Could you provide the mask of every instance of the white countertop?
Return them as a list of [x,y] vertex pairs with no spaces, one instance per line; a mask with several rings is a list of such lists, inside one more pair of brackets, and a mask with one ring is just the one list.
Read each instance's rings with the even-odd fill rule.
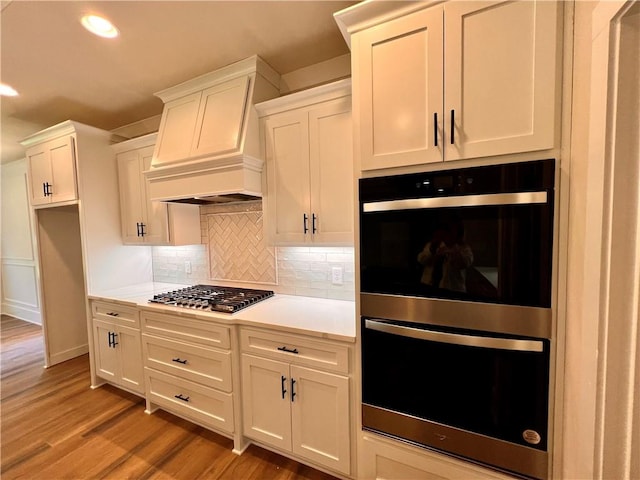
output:
[[355,302],[320,298],[278,294],[259,302],[233,314],[218,312],[205,312],[187,308],[161,305],[147,302],[155,294],[185,288],[191,286],[171,283],[145,283],[89,294],[90,299],[114,302],[147,310],[204,320],[210,319],[235,324],[262,327],[342,341],[354,342],[356,329]]

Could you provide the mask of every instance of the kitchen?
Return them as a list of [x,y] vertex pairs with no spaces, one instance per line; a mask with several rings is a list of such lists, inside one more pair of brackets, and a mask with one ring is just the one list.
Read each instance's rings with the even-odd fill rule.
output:
[[[545,147],[529,143],[524,138],[503,150],[494,150],[496,156],[490,164],[555,158],[557,163],[554,199],[556,204],[554,241],[556,245],[553,259],[553,311],[554,319],[552,337],[554,366],[551,371],[550,383],[554,389],[552,412],[554,418],[550,451],[549,478],[597,478],[598,477],[633,478],[638,473],[637,461],[630,453],[635,450],[631,432],[638,429],[637,405],[633,406],[634,391],[637,392],[637,373],[633,373],[637,329],[634,329],[633,305],[628,306],[638,281],[633,281],[633,268],[623,267],[621,261],[613,261],[612,269],[627,276],[627,286],[618,290],[612,287],[623,282],[610,273],[605,275],[604,267],[592,259],[592,252],[606,249],[615,260],[615,252],[620,251],[616,242],[636,238],[637,208],[627,210],[625,221],[616,216],[612,221],[607,211],[618,212],[619,210],[606,210],[618,202],[637,206],[637,187],[629,186],[622,179],[637,178],[637,165],[626,165],[622,161],[599,164],[596,169],[593,160],[585,161],[597,153],[598,132],[605,126],[607,104],[599,106],[597,100],[601,95],[593,95],[591,89],[602,89],[602,82],[606,85],[607,78],[600,78],[598,72],[605,71],[609,56],[602,55],[602,47],[595,41],[608,36],[594,36],[594,43],[591,40],[591,29],[609,27],[608,20],[598,23],[595,18],[613,18],[614,15],[606,8],[613,9],[613,3],[603,2],[605,5],[564,2],[555,10],[558,32],[564,32],[564,40],[562,36],[555,37],[546,31],[546,36],[542,36],[547,43],[545,48],[552,47],[556,76],[551,76],[551,89],[545,90],[544,95],[551,95],[551,117],[548,111],[541,125]],[[362,99],[368,98],[364,87],[368,84],[361,79],[366,78],[368,65],[365,61],[356,61],[359,57],[355,52],[362,52],[368,41],[375,46],[375,35],[389,35],[395,39],[394,28],[411,28],[411,21],[417,22],[419,32],[421,26],[428,25],[427,32],[432,28],[427,16],[441,15],[444,8],[445,23],[456,15],[456,5],[463,2],[441,4],[405,4],[397,11],[389,11],[382,4],[365,4],[359,9],[346,10],[335,17],[344,34],[344,40],[351,43],[351,70],[352,75],[353,117],[361,120],[354,123],[354,160],[356,177],[379,176],[375,170],[386,174],[446,171],[446,169],[476,167],[487,163],[485,158],[488,154],[479,150],[463,153],[462,160],[425,166],[426,159],[448,147],[441,144],[449,143],[449,122],[461,121],[448,112],[440,112],[439,120],[428,124],[428,128],[415,129],[430,134],[428,146],[412,158],[409,155],[376,155],[376,152],[366,151],[366,146],[371,144],[364,138],[376,129],[371,122],[382,122],[384,127],[390,129],[393,127],[384,119],[393,117],[372,117],[371,111],[367,111],[367,104]],[[270,265],[277,272],[277,285],[262,288],[276,290],[276,296],[328,297],[342,303],[350,294],[352,299],[358,300],[354,294],[359,293],[359,277],[354,266],[359,264],[358,242],[352,240],[351,245],[325,246],[333,242],[323,241],[323,247],[304,246],[301,251],[284,245],[288,238],[290,243],[301,243],[295,239],[296,232],[278,230],[287,228],[290,223],[285,214],[273,217],[273,202],[285,197],[278,195],[275,199],[270,192],[273,192],[272,183],[263,190],[266,237],[272,239],[282,233],[278,241],[267,241],[267,249],[275,243],[275,263]],[[465,474],[489,478],[497,472],[476,466],[474,464],[438,454],[433,451],[409,446],[406,443],[389,441],[385,437],[360,430],[358,414],[360,393],[358,382],[359,357],[354,355],[354,345],[357,349],[361,333],[354,320],[355,344],[347,345],[347,370],[340,370],[342,367],[335,366],[349,380],[351,413],[349,422],[353,438],[347,463],[350,465],[341,470],[338,467],[328,467],[329,472],[343,476],[371,477],[388,475],[382,470],[391,468],[400,477],[403,468],[411,466],[413,476],[422,471],[456,478]],[[154,251],[128,272],[152,270],[154,281],[178,280],[170,283],[195,284],[195,283],[215,283],[212,278],[230,278],[228,275],[218,276],[212,271],[214,249],[199,247],[176,247],[177,250],[170,250],[175,247],[152,247]],[[285,142],[290,134],[285,129],[289,125],[311,125],[310,114],[304,120],[285,118],[284,111],[295,110],[301,105],[295,98],[287,97],[257,102],[256,110],[250,112],[257,124],[260,117],[274,119],[270,124],[276,132],[280,127]],[[217,231],[209,227],[222,217],[263,220],[247,204],[240,204],[233,216],[212,205],[200,207],[201,236],[211,247],[211,231]],[[409,35],[404,38],[409,48],[399,42],[397,48],[393,41],[380,44],[389,46],[389,51],[380,50],[380,54],[404,65],[415,65],[418,50],[415,49],[423,45],[410,44],[420,36]],[[308,70],[305,73],[316,72],[315,82],[330,84],[329,81],[344,77],[344,58],[327,63],[322,68]],[[120,212],[112,211],[109,217],[116,232],[105,232],[100,222],[94,221],[92,227],[108,236],[120,246],[109,252],[113,261],[116,250],[126,255],[126,250],[139,247],[122,246],[119,228]],[[622,16],[623,20],[619,29],[622,43],[634,46],[634,19],[639,18],[633,8]],[[621,151],[630,150],[637,160],[637,145],[624,136],[624,131],[634,131],[634,115],[621,116],[619,126],[626,120],[628,127],[620,129],[619,139]],[[299,230],[313,230],[316,219],[313,211],[307,210],[293,213],[294,223]],[[93,180],[86,180],[91,187],[83,186],[84,180],[79,179],[80,197],[84,202],[84,215],[89,208],[91,191],[100,182],[95,180],[102,177],[97,171]],[[607,196],[594,194],[599,188],[604,192],[608,191],[603,179],[609,178],[616,183],[618,195],[606,201]],[[607,237],[607,222],[621,223],[630,226],[620,237],[618,228],[615,237]],[[88,280],[90,296],[99,291],[106,280],[102,274]],[[270,153],[268,140],[265,146],[266,182],[274,179],[268,172],[274,166],[273,153]],[[414,94],[421,93],[419,77],[408,75],[406,89]],[[396,138],[377,137],[375,145],[383,148],[397,148]],[[631,65],[628,72],[622,69],[620,77],[637,78],[637,61],[627,60],[624,65]],[[616,440],[616,448],[604,440],[622,432],[629,432],[622,445]],[[242,399],[234,398],[234,416],[247,409],[243,403],[245,388],[242,389]],[[164,188],[159,181],[155,195],[157,198],[173,195],[173,187]],[[102,254],[88,261],[105,266],[97,270],[108,270],[114,263],[105,261]],[[323,101],[336,102],[345,95],[337,93],[339,88],[328,94],[325,91]],[[108,277],[124,286],[133,283],[130,278],[118,280],[118,275],[124,274],[114,270]],[[634,92],[632,79],[628,85],[621,80],[620,89],[628,88],[631,98],[637,98],[637,87]],[[609,292],[601,293],[600,279],[610,276]],[[428,108],[442,103],[442,92],[439,100],[428,97]],[[113,192],[95,191],[95,205],[99,204],[100,195],[113,195]],[[583,232],[592,230],[594,225],[604,236],[585,235]],[[233,383],[239,386],[246,376],[236,372]],[[622,408],[617,404],[614,406],[614,397],[627,398]],[[165,86],[166,89],[195,77],[186,77]],[[3,258],[3,292],[8,287],[5,275],[5,263]],[[92,218],[83,216],[83,228],[87,228]],[[597,314],[604,307],[613,309],[611,314]],[[507,119],[497,122],[499,128],[513,122]],[[393,106],[382,103],[375,108],[388,108],[393,113]],[[300,97],[310,93],[302,90],[291,95]],[[446,158],[457,158],[449,149],[444,154]],[[626,392],[619,395],[609,390],[609,385],[616,385],[616,392]],[[257,312],[260,304],[248,308],[246,312]],[[154,318],[149,312],[148,319],[141,319],[151,325]],[[447,83],[445,86],[445,102],[449,101],[446,96],[451,89]],[[245,326],[248,333],[251,325],[239,326],[239,332],[242,333]],[[445,52],[451,44],[447,42],[448,29],[444,45]],[[236,272],[243,269],[237,265],[228,271]],[[391,72],[386,81],[397,81]],[[437,42],[429,42],[429,48],[437,48]],[[50,208],[40,208],[37,212],[54,211]],[[405,23],[393,19],[416,19]],[[619,342],[610,344],[615,347],[606,350],[607,342]],[[447,78],[453,78],[446,63]],[[82,139],[78,137],[77,144],[80,153]],[[3,240],[8,230],[3,222]],[[331,340],[338,340],[338,346],[343,346],[338,335]],[[377,474],[371,465],[381,465]],[[510,154],[516,150],[533,153]],[[375,28],[376,22],[389,28]],[[318,460],[306,460],[318,467]],[[621,101],[619,108],[622,112],[626,103]],[[275,451],[285,453],[282,447],[275,447]],[[597,356],[598,347],[606,356]],[[354,216],[357,213],[356,202],[353,202]],[[442,39],[440,38],[440,57],[442,57]],[[431,148],[431,145],[440,143],[440,148]],[[359,221],[354,217],[356,233]],[[461,130],[452,131],[460,138]],[[429,88],[430,95],[438,88]],[[244,192],[250,192],[251,188],[243,187]],[[86,271],[90,277],[95,269]],[[414,97],[409,96],[409,108]],[[292,102],[287,106],[277,102]],[[179,307],[167,307],[176,312]],[[434,86],[433,79],[429,79],[429,85]],[[3,174],[3,192],[6,192]],[[154,178],[150,177],[152,191]],[[232,328],[232,337],[238,333]],[[617,295],[621,301],[613,302]],[[269,299],[261,303],[268,306]],[[6,309],[3,296],[3,313]],[[520,88],[526,81],[518,82]],[[288,143],[292,149],[296,143]],[[192,274],[186,272],[191,266]],[[162,279],[156,278],[159,271]],[[22,138],[32,135],[34,130]],[[258,440],[259,444],[264,444],[264,440]],[[142,309],[150,312],[151,307]],[[398,52],[407,55],[405,59]],[[432,133],[435,125],[435,139]],[[246,435],[254,440],[256,436]],[[240,445],[242,438],[236,438]],[[386,73],[375,71],[382,76]],[[189,313],[178,316],[188,317]],[[306,82],[308,87],[314,82]],[[78,175],[86,175],[79,170]],[[232,356],[239,352],[231,351]],[[3,208],[3,220],[6,215]],[[602,370],[598,373],[598,364]]]

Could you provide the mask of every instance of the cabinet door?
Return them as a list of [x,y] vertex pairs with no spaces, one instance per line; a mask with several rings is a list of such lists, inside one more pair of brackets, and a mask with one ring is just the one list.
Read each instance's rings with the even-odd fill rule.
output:
[[35,206],[50,203],[50,197],[46,195],[45,184],[52,181],[51,168],[49,152],[45,145],[38,145],[26,151],[28,166],[29,184],[30,190],[31,204]]
[[144,222],[144,215],[143,208],[145,200],[144,196],[145,192],[140,187],[141,180],[140,179],[141,171],[140,158],[137,150],[125,152],[117,156],[118,168],[118,175],[120,194],[121,223],[123,243],[128,244],[139,244],[144,243],[144,238],[140,234],[139,224]]
[[350,471],[350,434],[349,395],[349,378],[296,366],[291,366],[291,377],[296,381],[290,393],[295,393],[291,404],[293,453],[348,475]]
[[194,156],[210,154],[219,154],[239,150],[244,125],[249,81],[249,77],[241,77],[215,86],[203,91],[196,123],[196,128],[190,153]]
[[291,423],[289,390],[291,386],[291,382],[288,365],[284,363],[243,354],[242,359],[242,391],[244,434],[248,437],[285,450],[291,450]]
[[155,159],[154,166],[162,166],[179,161],[189,156],[192,142],[194,135],[202,91],[196,93],[176,99],[165,104],[162,115],[158,138],[155,148]]
[[267,117],[264,123],[268,187],[267,191],[268,227],[272,242],[276,244],[302,244],[311,240],[311,232],[309,174],[309,148],[308,115],[305,110],[296,110]]
[[75,162],[75,154],[74,139],[70,136],[66,136],[51,141],[47,143],[50,157],[52,176],[50,192],[51,194],[51,203],[70,201],[77,199],[76,169]]
[[144,238],[146,243],[156,245],[169,244],[168,221],[168,204],[158,201],[151,201],[149,198],[149,180],[144,176],[143,172],[150,169],[153,155],[153,147],[143,147],[139,152],[141,167],[139,174],[139,188],[143,196],[143,207],[145,223]]
[[115,330],[114,324],[93,319],[94,333],[94,357],[95,367],[97,375],[109,381],[117,382],[119,377],[118,366],[118,354],[117,350],[113,344],[113,334]]
[[333,244],[353,244],[353,207],[354,202],[353,187],[353,155],[351,109],[351,96],[325,103],[309,112],[309,136],[312,231],[314,243]]
[[[555,2],[537,1],[513,2],[479,2],[450,2],[445,5],[445,105],[447,137],[445,143],[445,159],[450,160],[547,149],[554,147],[556,80],[557,18],[559,5]],[[454,130],[450,131],[452,110],[454,113]]]
[[120,371],[119,383],[128,388],[139,393],[144,393],[143,372],[143,366],[141,342],[141,335],[139,330],[121,326],[117,326],[115,341],[119,353]]
[[361,168],[365,170],[442,161],[443,63],[443,8],[439,6],[411,14],[369,29],[355,35],[358,67],[354,69],[354,114],[358,115]]

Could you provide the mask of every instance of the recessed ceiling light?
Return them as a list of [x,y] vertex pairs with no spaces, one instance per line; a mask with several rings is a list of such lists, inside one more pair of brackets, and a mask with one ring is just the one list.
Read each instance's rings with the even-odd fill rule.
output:
[[118,36],[119,32],[117,28],[108,20],[100,16],[91,14],[82,17],[81,20],[82,25],[88,30],[96,35],[107,38],[114,38]]
[[0,95],[5,96],[17,96],[18,92],[10,86],[6,84],[0,84]]

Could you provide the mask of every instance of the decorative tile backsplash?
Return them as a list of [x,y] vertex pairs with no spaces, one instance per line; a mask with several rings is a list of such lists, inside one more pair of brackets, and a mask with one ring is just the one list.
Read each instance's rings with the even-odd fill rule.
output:
[[213,280],[220,279],[224,280],[276,284],[276,257],[275,248],[267,246],[263,233],[263,217],[262,212],[251,211],[247,212],[217,213],[207,214],[207,230],[209,253],[209,278]]
[[[266,245],[262,225],[262,206],[260,201],[228,205],[209,205],[201,207],[201,225],[203,245],[176,247],[153,247],[153,265],[154,281],[190,284],[220,281],[248,284],[257,288],[274,289],[277,293],[349,300],[354,300],[354,249],[350,247],[270,247]],[[334,267],[342,274],[342,284],[336,285],[331,281]]]

